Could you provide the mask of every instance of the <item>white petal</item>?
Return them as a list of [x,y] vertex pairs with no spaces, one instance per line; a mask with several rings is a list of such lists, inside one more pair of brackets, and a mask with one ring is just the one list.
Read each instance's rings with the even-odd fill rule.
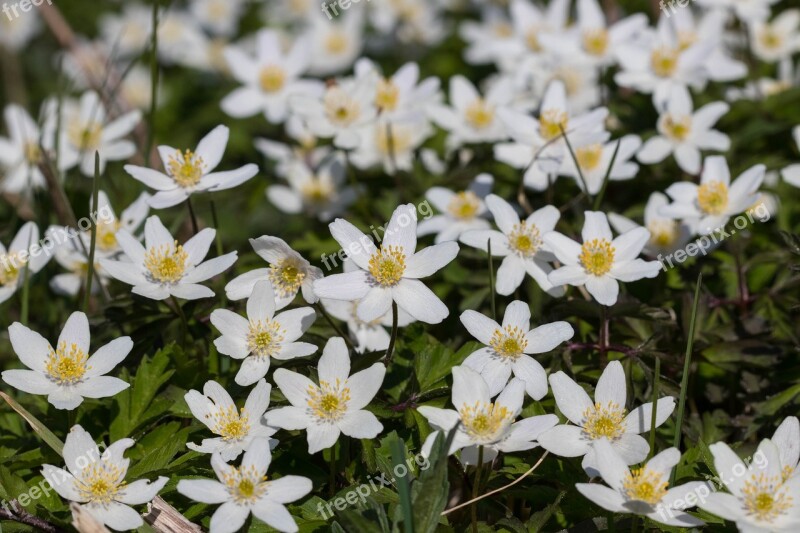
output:
[[[627,416],[624,422],[627,431],[634,433],[641,434],[649,431],[651,427],[652,413],[652,403],[646,403],[631,411]],[[656,414],[656,428],[666,421],[675,409],[675,400],[672,396],[658,399]]]
[[556,455],[564,457],[577,457],[585,455],[590,449],[589,443],[584,437],[582,428],[576,426],[564,425],[558,425],[540,435],[537,440],[543,448]]
[[584,417],[583,413],[589,409],[594,409],[594,404],[589,397],[585,390],[576,383],[563,372],[559,371],[549,377],[550,385],[559,410],[572,422],[579,425],[582,424]]
[[373,413],[364,410],[350,411],[338,422],[338,426],[342,433],[348,436],[361,439],[365,438],[370,439],[377,437],[383,430],[383,426],[378,420]]
[[626,404],[626,390],[627,384],[625,374],[621,364],[617,361],[612,361],[605,368],[598,381],[594,396],[595,402],[605,405],[609,403],[613,403],[623,409]]
[[87,369],[86,376],[91,377],[103,375],[114,369],[130,352],[133,347],[133,343],[130,337],[121,337],[113,340],[96,351],[87,361]]
[[85,353],[89,353],[90,347],[90,336],[88,320],[85,314],[81,312],[73,312],[70,316],[64,326],[58,340],[58,344],[65,343],[68,348],[71,344],[75,344],[77,348]]
[[32,370],[44,372],[48,356],[52,349],[48,341],[38,333],[30,329],[18,322],[15,322],[8,328],[9,336],[13,349],[24,365]]
[[458,243],[451,241],[439,244],[426,248],[415,254],[409,256],[404,277],[413,278],[423,278],[431,275],[448,264],[457,256],[459,249]]
[[467,310],[462,313],[460,320],[469,333],[484,345],[489,345],[492,337],[497,330],[501,329],[499,325],[492,319],[484,315],[472,310]]
[[400,283],[392,289],[392,294],[399,307],[417,320],[430,324],[438,324],[448,316],[449,310],[439,298],[426,286],[421,281],[412,279],[402,279]]

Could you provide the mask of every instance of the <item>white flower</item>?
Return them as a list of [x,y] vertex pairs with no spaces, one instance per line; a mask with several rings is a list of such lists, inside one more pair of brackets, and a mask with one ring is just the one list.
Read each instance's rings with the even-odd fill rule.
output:
[[323,277],[322,270],[313,266],[279,237],[262,236],[256,239],[250,239],[250,243],[256,253],[269,264],[269,268],[261,268],[250,271],[235,278],[226,285],[225,290],[228,298],[235,301],[250,297],[258,280],[268,280],[272,285],[276,300],[276,309],[282,309],[290,304],[300,291],[305,302],[313,304],[319,300],[311,287],[314,281]]
[[777,76],[774,78],[764,76],[752,81],[747,82],[744,88],[735,87],[731,87],[726,90],[726,99],[733,101],[743,99],[755,101],[759,101],[782,93],[800,85],[800,69],[795,70],[792,58],[784,58],[778,62],[777,71]]
[[162,476],[153,482],[143,479],[131,482],[125,480],[129,465],[130,459],[124,457],[124,452],[136,443],[130,438],[121,439],[109,445],[101,454],[97,445],[91,435],[78,424],[71,428],[64,445],[63,454],[66,470],[47,464],[43,465],[42,472],[44,477],[61,497],[72,502],[76,502],[98,522],[116,530],[129,530],[138,528],[144,525],[142,516],[129,506],[148,504],[168,482],[170,478]]
[[579,492],[599,506],[614,513],[632,513],[646,516],[655,521],[669,525],[683,527],[695,527],[705,525],[703,521],[683,512],[683,508],[676,507],[676,502],[683,502],[687,495],[703,491],[706,495],[710,490],[707,482],[694,481],[668,489],[670,473],[680,460],[680,451],[676,448],[669,448],[652,457],[640,468],[631,470],[606,438],[595,441],[594,447],[597,459],[597,468],[602,478],[608,485],[581,483],[576,484],[576,488]]
[[[87,280],[88,264],[87,254],[75,240],[71,239],[56,246],[52,253],[54,259],[60,266],[68,271],[51,277],[49,284],[52,290],[59,295],[75,297],[84,286]],[[92,285],[92,294],[97,293],[102,286],[106,286],[109,278],[96,259],[94,266]],[[64,234],[65,227],[52,226],[46,231],[47,239],[54,241],[56,236]],[[96,250],[96,258],[100,255]],[[76,234],[75,239],[80,238]]]
[[192,14],[199,23],[215,35],[229,37],[235,34],[242,13],[246,6],[244,0],[200,0],[191,3],[190,10]]
[[310,161],[303,159],[297,159],[287,163],[283,168],[289,186],[281,185],[268,186],[266,192],[267,197],[277,208],[286,213],[297,214],[304,212],[315,216],[321,221],[326,222],[345,211],[357,198],[358,192],[356,188],[346,185],[346,168],[341,154],[335,154],[314,168],[309,165]]
[[[574,159],[570,156],[565,158],[559,173],[573,178],[580,189],[584,190],[584,184],[581,178],[581,173],[586,183],[589,194],[594,195],[598,194],[602,187],[607,174],[609,181],[621,181],[633,179],[638,172],[639,166],[631,160],[641,146],[641,139],[636,135],[627,135],[619,139],[603,143],[599,142],[587,141],[581,145],[572,145],[575,155]],[[612,159],[614,159],[613,167],[609,169]],[[613,154],[617,152],[615,160]],[[588,135],[583,138],[588,139]]]
[[[99,256],[112,256],[122,251],[116,239],[117,231],[124,230],[133,236],[147,217],[149,209],[147,202],[150,197],[148,193],[144,192],[122,212],[119,218],[117,218],[108,197],[101,189],[98,193],[98,206],[96,210],[92,209],[97,219],[95,223],[96,231],[96,248]],[[91,229],[83,235],[88,247],[91,237]]]
[[208,54],[209,40],[203,32],[198,23],[188,11],[176,8],[168,10],[159,18],[158,31],[158,54],[161,61],[169,65],[174,64],[195,68],[205,69],[209,67]]
[[[390,335],[386,328],[391,328],[393,319],[391,311],[372,321],[366,322],[357,317],[358,301],[347,301],[328,299],[323,299],[321,302],[325,310],[333,317],[346,322],[350,336],[355,338],[356,343],[355,347],[356,353],[374,352],[387,350],[390,342]],[[398,309],[398,327],[405,327],[415,320],[403,310]],[[348,259],[345,263],[345,271],[349,271],[347,265],[352,264]],[[351,270],[358,269],[354,265]]]
[[107,161],[125,160],[135,154],[136,150],[134,143],[124,138],[134,129],[141,119],[141,112],[135,109],[109,122],[106,109],[95,92],[89,91],[82,95],[79,102],[65,101],[62,122],[63,128],[61,144],[60,166],[68,169],[78,164],[84,176],[93,177],[95,173],[95,153],[99,151],[99,172],[103,174]]
[[[660,214],[661,208],[669,204],[669,198],[661,192],[655,192],[650,195],[644,211],[644,226],[650,233],[650,237],[643,249],[643,253],[651,257],[656,257],[662,254],[668,255],[681,248],[691,239],[691,228],[686,224]],[[622,234],[642,226],[627,218],[615,213],[609,213],[608,218],[611,225],[618,233]]]
[[458,244],[451,241],[435,245],[416,252],[417,213],[414,204],[406,204],[398,207],[394,212],[385,232],[381,247],[377,248],[370,238],[346,220],[338,219],[329,225],[332,234],[350,259],[359,267],[358,271],[332,275],[314,282],[313,290],[318,297],[350,301],[359,300],[358,317],[365,322],[370,322],[383,316],[392,308],[392,302],[419,321],[434,324],[441,322],[449,313],[448,307],[418,278],[428,277],[452,261],[458,253]]
[[241,529],[251,512],[260,520],[281,532],[293,533],[298,531],[297,525],[285,505],[303,497],[312,490],[312,481],[305,477],[290,475],[267,479],[266,473],[272,458],[268,442],[255,441],[243,457],[241,466],[237,468],[224,462],[218,453],[212,455],[211,464],[219,481],[208,479],[183,479],[178,482],[177,488],[178,492],[195,501],[207,504],[222,504],[213,514],[210,524],[210,533],[235,533]]
[[491,226],[485,218],[488,212],[484,199],[491,191],[495,179],[490,174],[480,174],[473,181],[467,190],[456,192],[444,187],[433,187],[426,192],[425,196],[428,201],[442,213],[420,222],[417,228],[417,236],[423,236],[433,233],[437,234],[433,242],[439,243],[457,239],[464,233],[471,230],[488,230]]
[[507,78],[500,78],[487,89],[485,96],[481,95],[473,84],[465,76],[457,75],[451,78],[449,88],[450,106],[439,104],[431,105],[429,109],[430,118],[438,125],[449,132],[448,146],[455,148],[465,143],[497,142],[506,138],[507,132],[497,113],[499,108],[510,105],[514,95],[511,80]]
[[308,128],[303,119],[296,115],[292,115],[284,125],[285,133],[292,139],[297,142],[298,146],[287,144],[264,138],[255,138],[254,143],[256,149],[269,159],[275,162],[275,173],[280,177],[288,179],[289,169],[296,164],[303,164],[312,168],[316,168],[329,157],[331,157],[333,150],[331,146],[318,146],[318,139]]
[[613,238],[606,215],[601,212],[586,211],[582,234],[582,245],[562,234],[554,231],[544,235],[543,240],[563,265],[549,274],[549,281],[556,286],[568,284],[575,286],[585,285],[587,291],[602,305],[611,306],[617,302],[619,290],[619,281],[630,282],[645,278],[655,278],[662,267],[658,261],[647,262],[637,257],[650,238],[650,232],[644,228],[636,228]]
[[[228,392],[216,381],[206,381],[202,394],[195,390],[188,391],[184,397],[187,404],[193,415],[219,437],[204,439],[200,445],[188,443],[188,448],[201,453],[219,453],[224,461],[232,461],[252,445],[255,439],[271,437],[277,430],[261,423],[262,416],[266,411],[269,403],[271,387],[264,379],[259,379],[256,386],[250,393],[243,408],[239,410]],[[271,448],[278,442],[272,439],[269,443]]]
[[393,175],[399,170],[412,171],[416,159],[415,152],[423,142],[433,134],[433,129],[425,115],[421,112],[409,112],[403,116],[391,119],[381,116],[363,129],[360,133],[361,143],[350,156],[350,160],[355,167],[362,169],[367,169],[380,164],[387,174]]
[[109,49],[113,49],[118,57],[123,58],[142,52],[149,44],[152,24],[152,11],[147,5],[127,3],[123,7],[121,13],[103,13],[99,19],[99,27],[102,38]]
[[[800,163],[789,166],[783,169],[782,172],[783,179],[788,183],[796,187],[800,187]],[[796,126],[793,130],[794,142],[800,150],[800,126]]]
[[100,264],[111,277],[133,286],[132,293],[156,300],[163,300],[171,296],[190,300],[214,296],[213,290],[198,284],[221,273],[233,265],[237,258],[237,252],[233,252],[204,261],[216,233],[215,229],[205,228],[180,246],[164,226],[158,216],[150,216],[145,223],[145,247],[126,230],[120,229],[116,234],[116,238],[128,261],[117,261],[106,259],[100,259]]
[[760,59],[767,62],[775,62],[790,57],[800,49],[800,9],[788,9],[777,15],[771,22],[754,20],[749,22],[750,41],[753,53]]
[[312,74],[319,76],[327,76],[344,71],[350,68],[358,57],[362,49],[364,40],[363,35],[365,23],[364,10],[355,6],[346,16],[336,17],[332,21],[316,12],[308,21],[306,32],[297,38],[310,44],[310,50],[311,64],[308,71]]
[[548,34],[563,32],[568,22],[570,5],[569,0],[556,0],[549,3],[544,12],[537,5],[527,0],[512,0],[510,4],[511,23],[513,24],[515,38],[513,43],[499,47],[502,70],[507,71],[512,70],[521,60],[530,59],[541,59],[547,52],[540,37]]
[[242,359],[242,365],[235,378],[236,383],[243,386],[251,385],[265,376],[269,368],[271,358],[286,360],[309,355],[317,351],[317,346],[303,342],[296,342],[313,323],[316,317],[315,311],[309,307],[290,310],[275,315],[275,297],[272,287],[268,281],[257,281],[247,302],[247,318],[225,309],[218,309],[212,312],[210,317],[211,323],[223,334],[213,342],[219,352],[236,359]]
[[486,197],[486,203],[494,218],[499,230],[475,230],[464,232],[460,237],[460,242],[484,251],[488,251],[487,244],[490,239],[492,255],[504,258],[498,269],[496,279],[496,291],[502,295],[510,295],[521,285],[527,272],[543,290],[554,296],[563,295],[563,289],[557,288],[548,280],[548,274],[553,270],[548,261],[555,260],[542,237],[553,230],[560,216],[559,210],[552,206],[546,206],[536,211],[522,221],[512,206],[497,195],[491,194]]
[[465,311],[461,316],[461,321],[471,335],[486,346],[474,352],[466,358],[463,364],[479,373],[487,383],[490,395],[495,396],[505,387],[512,374],[524,382],[526,392],[535,400],[540,400],[548,391],[546,372],[539,362],[529,355],[549,352],[563,342],[572,338],[574,334],[573,328],[566,322],[562,321],[545,324],[530,331],[530,309],[526,303],[515,300],[507,306],[503,320],[502,326],[490,318],[471,310]]
[[771,440],[778,449],[780,457],[782,474],[785,479],[797,475],[799,472],[797,467],[800,460],[800,422],[796,416],[790,416],[785,418],[776,430]]
[[730,146],[730,140],[728,136],[712,128],[719,118],[729,110],[728,104],[721,102],[712,102],[694,112],[691,96],[685,86],[675,85],[672,89],[668,99],[662,107],[657,125],[658,135],[647,140],[637,154],[639,161],[646,164],[660,163],[672,152],[681,170],[694,175],[700,172],[701,158],[700,150],[708,150],[727,151]]
[[221,105],[224,112],[233,117],[241,118],[263,113],[268,121],[274,123],[281,123],[288,117],[289,101],[294,95],[319,95],[324,88],[320,81],[300,79],[308,68],[310,61],[309,49],[306,40],[297,39],[288,53],[284,54],[278,33],[272,30],[264,29],[257,34],[257,56],[252,58],[239,48],[232,46],[226,48],[224,54],[233,77],[244,86],[235,90],[222,100]]
[[698,5],[708,8],[724,8],[731,11],[743,22],[748,22],[752,20],[763,20],[769,17],[772,4],[776,4],[779,0],[697,0]]
[[465,61],[470,64],[485,64],[499,61],[502,56],[501,51],[514,45],[514,28],[506,11],[495,5],[482,6],[481,16],[479,21],[467,19],[461,22],[458,29],[459,37],[468,44],[464,52]]
[[235,187],[250,179],[258,173],[258,167],[254,164],[248,164],[236,170],[213,172],[221,162],[229,137],[229,129],[225,126],[218,126],[201,140],[194,152],[188,149],[184,152],[168,146],[159,146],[158,150],[167,174],[151,169],[127,164],[124,169],[134,178],[157,191],[149,200],[149,205],[157,210],[180,204],[193,194],[208,191],[220,191]]
[[[461,462],[466,465],[478,464],[479,446],[483,447],[483,462],[490,462],[501,452],[527,451],[537,447],[536,439],[543,432],[552,428],[559,421],[555,415],[534,416],[515,422],[521,411],[524,398],[524,383],[518,378],[513,379],[493,402],[486,382],[476,371],[464,366],[457,366],[452,369],[453,378],[452,403],[457,410],[445,409],[429,406],[421,406],[417,409],[437,431],[442,431],[446,434],[460,422],[448,453],[452,454],[461,449]],[[422,449],[424,455],[428,454],[436,435],[435,431],[426,440]]]
[[724,156],[713,156],[705,159],[700,185],[689,182],[680,182],[672,184],[665,192],[674,202],[669,205],[661,208],[660,213],[664,216],[684,220],[699,234],[706,235],[723,226],[734,216],[745,211],[756,204],[759,199],[758,190],[765,176],[765,166],[760,164],[753,166],[742,174],[731,184],[729,168]]
[[104,398],[112,396],[129,387],[128,383],[118,378],[105,375],[116,367],[128,354],[134,345],[129,336],[119,337],[100,348],[90,357],[90,336],[88,319],[83,312],[75,312],[70,315],[61,333],[55,350],[51,347],[50,343],[39,334],[16,322],[9,327],[9,336],[13,349],[27,369],[5,370],[1,378],[8,384],[24,392],[37,395],[48,395],[48,401],[58,409],[73,410],[81,404],[84,398]]
[[27,222],[19,230],[7,249],[0,242],[0,303],[9,299],[25,282],[25,278],[38,272],[46,265],[50,258],[49,254],[45,253],[39,242],[39,230],[34,222]]
[[345,342],[341,337],[333,337],[327,342],[317,368],[319,386],[303,375],[281,368],[277,369],[273,375],[275,382],[291,405],[267,411],[264,419],[266,424],[288,430],[306,430],[310,455],[333,446],[341,434],[360,439],[374,439],[383,430],[383,426],[372,413],[364,409],[374,397],[382,385],[386,370],[382,363],[376,363],[368,368],[350,376],[350,359]]
[[4,176],[0,182],[0,191],[17,194],[44,186],[46,182],[39,166],[44,160],[42,145],[47,150],[53,150],[53,140],[52,135],[44,135],[37,124],[30,116],[25,109],[15,104],[9,104],[4,111],[5,122],[9,137],[0,137],[0,169]]
[[[36,9],[26,13],[19,13],[24,16],[11,17],[10,6],[8,11],[0,13],[0,43],[0,47],[5,47],[13,52],[22,50],[35,35],[38,32],[41,25]],[[10,4],[15,8],[19,8],[21,4]],[[4,7],[8,5],[4,3]]]
[[782,532],[795,532],[800,528],[800,476],[786,477],[783,472],[780,450],[770,439],[763,439],[749,464],[744,463],[727,444],[720,442],[713,444],[709,447],[714,458],[714,464],[718,477],[730,493],[713,492],[697,505],[703,509],[724,519],[735,522],[739,530],[755,533]]
[[440,99],[440,80],[435,77],[430,77],[420,81],[419,67],[416,63],[410,62],[403,65],[390,77],[384,77],[380,71],[380,66],[368,59],[362,58],[355,64],[355,74],[357,78],[371,78],[374,92],[374,104],[378,109],[381,115],[396,118],[412,111],[423,111]]
[[[595,390],[593,403],[583,388],[561,371],[550,375],[549,380],[557,406],[567,419],[575,425],[558,425],[539,437],[540,445],[556,455],[566,457],[583,456],[583,468],[588,470],[597,468],[598,460],[593,445],[600,439],[608,439],[615,450],[628,465],[640,463],[648,456],[649,444],[640,434],[650,431],[653,404],[646,403],[626,414],[626,378],[621,364],[617,361],[611,361],[600,376]],[[656,410],[656,427],[664,423],[674,410],[676,402],[672,396],[658,399]]]

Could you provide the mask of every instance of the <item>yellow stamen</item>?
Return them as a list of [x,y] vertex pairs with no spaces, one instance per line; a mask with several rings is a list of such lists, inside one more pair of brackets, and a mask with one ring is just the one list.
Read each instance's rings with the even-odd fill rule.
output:
[[594,407],[587,408],[583,414],[583,429],[585,434],[592,440],[605,437],[611,440],[617,439],[624,434],[623,424],[625,413],[625,409],[613,402],[609,402],[605,405],[599,403],[595,403]]
[[111,222],[99,223],[96,226],[96,242],[99,249],[107,252],[116,250],[119,247],[116,239],[116,232],[121,228],[121,223],[115,220]]
[[103,129],[101,124],[95,122],[87,124],[73,123],[67,129],[67,136],[72,144],[81,151],[87,151],[99,148],[102,136]]
[[284,88],[287,78],[286,70],[279,66],[272,65],[262,68],[259,74],[259,85],[264,92],[271,93],[277,92]]
[[324,46],[327,52],[333,55],[339,55],[347,51],[349,42],[347,35],[343,31],[337,30],[333,30],[325,37]]
[[179,151],[168,160],[167,169],[172,177],[180,186],[185,188],[194,186],[199,182],[203,175],[205,167],[202,157],[196,156],[192,151],[187,149],[183,154]]
[[308,396],[307,404],[313,416],[322,421],[336,421],[341,419],[347,411],[347,405],[350,400],[350,389],[344,386],[340,380],[336,379],[335,383],[332,384],[326,381],[320,381],[319,386],[309,385],[307,392]]
[[17,253],[1,254],[0,257],[0,286],[7,286],[14,285],[19,279],[20,274],[28,261],[28,256]]
[[453,196],[448,205],[447,210],[453,217],[462,220],[469,220],[474,218],[480,207],[480,200],[474,192],[470,191],[462,191]]
[[652,505],[656,504],[662,500],[667,492],[668,482],[664,480],[662,474],[644,467],[644,468],[635,469],[628,473],[623,481],[623,488],[629,500],[643,501]]
[[593,239],[583,243],[579,257],[580,263],[587,272],[596,276],[602,276],[608,273],[612,268],[614,263],[615,249],[607,239]]
[[249,418],[242,408],[238,413],[235,406],[229,406],[228,408],[219,410],[208,416],[213,416],[214,425],[212,429],[214,433],[220,435],[226,441],[239,441],[248,435],[250,428]]
[[505,359],[513,361],[519,358],[523,353],[528,344],[526,337],[526,333],[516,326],[506,326],[502,329],[496,330],[491,338],[490,345],[496,354]]
[[286,331],[276,321],[264,320],[251,320],[249,324],[249,330],[246,338],[248,349],[252,355],[269,358],[276,353],[284,339]]
[[156,247],[151,247],[145,254],[144,266],[149,272],[152,279],[160,283],[170,284],[175,283],[181,279],[185,273],[188,263],[188,254],[176,241],[172,244],[167,244]]
[[392,80],[386,79],[381,79],[378,83],[376,91],[375,103],[380,110],[387,111],[393,111],[397,108],[399,100],[399,88],[394,84]]
[[669,114],[665,114],[660,119],[660,128],[668,138],[677,141],[683,141],[690,135],[692,121],[690,116],[676,116]]
[[595,170],[599,166],[602,159],[603,151],[602,145],[597,144],[590,145],[578,148],[575,151],[576,158],[581,169],[589,171]]
[[341,127],[345,127],[354,123],[360,117],[360,108],[359,103],[355,101],[340,88],[334,86],[327,91],[323,99],[324,106],[328,119],[333,123]]
[[782,481],[781,476],[769,477],[762,473],[753,475],[745,483],[741,492],[746,513],[766,522],[772,522],[779,516],[785,514],[792,506],[793,498]]
[[562,129],[566,132],[568,124],[568,115],[563,111],[556,109],[549,109],[542,112],[539,120],[540,126],[540,134],[543,139],[550,140],[562,135]]
[[494,122],[494,107],[484,101],[483,99],[479,98],[468,105],[465,111],[465,118],[467,123],[472,127],[479,130],[489,127]]
[[608,32],[602,28],[594,29],[584,30],[582,34],[582,42],[584,50],[591,55],[598,56],[602,56],[607,52],[609,40]]
[[677,221],[673,220],[659,220],[657,221],[653,221],[648,224],[648,229],[651,233],[650,242],[655,246],[664,249],[672,247],[675,243],[678,237],[679,231],[679,226]]
[[247,467],[243,466],[240,468],[232,467],[230,472],[224,475],[222,480],[226,487],[234,502],[241,504],[253,503],[263,496],[267,489],[268,484],[266,476],[261,476],[252,465]]
[[308,274],[298,258],[286,257],[270,265],[270,269],[268,276],[277,295],[284,298],[296,294]]
[[510,248],[523,258],[528,258],[532,257],[538,252],[542,245],[541,233],[536,225],[522,221],[516,224],[508,236],[508,240]]
[[65,341],[59,343],[56,351],[50,350],[45,369],[49,377],[54,381],[60,385],[71,385],[80,382],[83,378],[86,372],[90,367],[86,365],[88,358],[87,354],[74,343],[68,345]]
[[677,67],[679,55],[679,50],[666,47],[658,47],[651,53],[651,67],[653,71],[658,77],[667,78],[673,75]]
[[711,215],[719,215],[724,213],[729,203],[728,194],[728,187],[723,183],[719,181],[710,181],[698,187],[698,206],[704,212]]
[[87,465],[82,471],[80,475],[76,476],[75,487],[80,495],[91,502],[103,504],[108,504],[115,500],[127,483],[123,480],[124,475],[122,470],[117,466],[100,461]]
[[384,287],[391,287],[399,283],[406,269],[406,255],[402,246],[390,246],[380,249],[373,254],[369,261],[369,270],[374,280],[380,285]]
[[476,402],[472,406],[464,405],[460,410],[461,419],[465,432],[474,440],[480,442],[490,442],[495,440],[500,436],[502,432],[512,421],[512,417],[513,413],[506,407],[500,404],[490,403]]

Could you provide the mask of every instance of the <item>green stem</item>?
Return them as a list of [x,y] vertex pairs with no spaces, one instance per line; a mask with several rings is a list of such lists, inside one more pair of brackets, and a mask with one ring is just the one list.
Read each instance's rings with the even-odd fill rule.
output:
[[195,235],[198,233],[199,229],[197,221],[191,200],[191,197],[187,197],[187,205],[190,216],[193,232]]
[[394,300],[392,303],[392,329],[389,346],[388,346],[384,362],[387,367],[388,367],[390,363],[393,356],[395,344],[397,336],[398,330],[398,309],[397,304]]
[[186,338],[188,334],[188,321],[186,316],[180,304],[175,296],[170,296],[171,299],[174,305],[177,316],[179,317],[181,322],[181,326],[180,343],[183,348],[186,344]]
[[337,335],[343,338],[348,348],[352,352],[356,351],[354,347],[348,336],[341,329],[330,316],[319,301],[313,304],[313,305],[317,310],[326,320],[329,324],[333,328]]
[[481,444],[478,448],[478,463],[476,466],[475,478],[473,487],[472,498],[474,500],[471,506],[471,515],[472,529],[473,533],[477,533],[478,529],[477,524],[478,523],[477,516],[477,499],[479,495],[479,491],[484,451],[483,447]]
[[99,210],[98,206],[100,170],[99,152],[95,152],[95,168],[93,184],[92,201],[92,209],[95,214],[91,230],[91,234],[90,247],[87,265],[87,277],[84,294],[84,303],[83,307],[84,313],[88,314],[91,296],[94,271],[94,261],[96,250],[97,228],[97,214]]
[[654,456],[655,444],[655,430],[656,428],[657,402],[659,398],[660,373],[661,363],[660,359],[657,354],[655,357],[655,363],[653,383],[652,402],[651,425],[649,437],[649,446],[650,448],[649,457]]
[[604,177],[602,185],[600,190],[598,194],[594,199],[593,210],[598,211],[606,190],[610,177],[610,175],[617,157],[621,142],[622,140],[618,141],[614,151],[606,173]]
[[493,267],[493,260],[491,248],[491,239],[487,240],[488,261],[489,267],[490,289],[491,306],[493,319],[496,321],[497,319],[496,304],[495,295],[495,283]]
[[584,190],[589,198],[591,204],[591,196],[589,193],[588,185],[583,174],[580,164],[563,127],[560,123],[559,128],[564,139],[569,152],[573,161],[575,165],[581,182],[583,186]]
[[[702,273],[700,273],[697,279],[691,316],[684,363],[677,414],[676,425],[673,446],[679,449],[681,441],[682,428],[688,384],[695,331],[700,292],[702,284]],[[672,475],[674,476],[674,470]]]
[[336,445],[330,448],[330,458],[329,462],[330,466],[329,483],[329,493],[332,498],[336,492],[336,453],[335,455]]

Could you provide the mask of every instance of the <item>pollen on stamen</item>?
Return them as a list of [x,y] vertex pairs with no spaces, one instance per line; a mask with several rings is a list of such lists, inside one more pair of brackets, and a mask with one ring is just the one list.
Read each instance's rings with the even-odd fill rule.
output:
[[270,265],[268,277],[276,293],[282,297],[288,297],[297,293],[307,275],[305,270],[298,260],[291,257],[286,257]]
[[634,469],[629,472],[623,481],[623,488],[629,500],[636,500],[645,502],[651,504],[655,504],[661,501],[667,493],[668,482],[664,480],[662,474],[644,467],[645,468]]
[[524,258],[531,258],[538,252],[543,243],[541,233],[536,225],[522,221],[516,224],[508,236],[509,247],[518,255]]
[[376,283],[384,287],[390,287],[396,285],[401,280],[406,268],[406,256],[402,247],[391,245],[380,249],[369,259],[369,271]]
[[174,284],[182,278],[187,268],[188,262],[188,253],[184,251],[183,247],[175,241],[173,244],[167,244],[156,247],[151,247],[145,252],[144,265],[153,280],[165,284]]
[[251,354],[260,357],[270,357],[275,354],[278,350],[285,337],[285,331],[277,322],[268,320],[258,321],[250,320],[246,341],[248,348]]
[[221,436],[226,441],[237,441],[242,439],[248,435],[250,428],[249,418],[243,409],[237,411],[236,406],[229,406],[228,408],[219,410],[212,415],[214,420],[214,424],[213,432]]
[[583,414],[583,429],[588,438],[593,440],[605,437],[611,440],[615,440],[624,434],[623,422],[625,415],[625,409],[613,402],[608,402],[607,404],[595,403],[594,406],[586,409]]
[[608,273],[613,266],[615,254],[616,250],[607,239],[593,239],[582,244],[579,260],[584,269],[589,273],[596,276],[602,276]]
[[523,353],[528,344],[526,337],[526,333],[516,326],[509,325],[495,331],[490,341],[490,345],[497,355],[505,359],[514,360],[518,359]]
[[698,205],[701,210],[710,215],[719,215],[725,212],[729,202],[728,195],[728,187],[723,183],[719,181],[710,181],[701,185],[698,189]]
[[453,196],[448,205],[447,210],[453,217],[462,220],[468,220],[474,218],[480,207],[480,200],[474,192],[470,191],[462,191]]
[[90,366],[87,365],[88,355],[74,343],[68,345],[65,341],[61,341],[55,352],[51,349],[45,366],[45,370],[50,378],[60,385],[72,385],[81,381]]
[[191,187],[197,184],[203,176],[205,165],[202,157],[195,155],[192,151],[187,149],[183,154],[178,150],[175,155],[171,156],[167,164],[167,170],[174,180],[182,187],[186,188]]
[[338,378],[335,382],[331,383],[324,380],[320,382],[319,386],[310,385],[307,391],[308,397],[307,404],[311,414],[320,421],[331,422],[340,420],[346,412],[348,403],[351,397],[349,388],[343,386],[343,384]]
[[471,438],[477,441],[488,442],[495,440],[512,421],[513,413],[506,407],[500,404],[492,403],[476,402],[472,405],[466,405],[461,408],[459,412],[464,429]]

